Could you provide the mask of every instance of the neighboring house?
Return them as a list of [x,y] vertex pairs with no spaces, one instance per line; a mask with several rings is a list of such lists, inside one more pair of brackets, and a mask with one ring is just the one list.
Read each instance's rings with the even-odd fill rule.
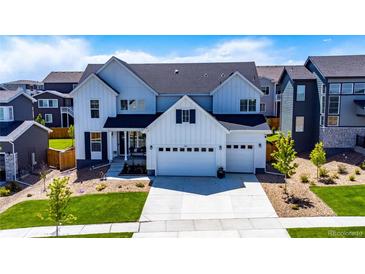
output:
[[357,136],[365,136],[365,55],[350,55],[346,56],[309,56],[304,65],[312,72],[316,79],[318,88],[316,94],[317,98],[320,102],[320,106],[311,109],[320,116],[317,126],[319,127],[319,140],[323,141],[325,149],[337,151],[343,149],[354,148],[356,144],[356,140]]
[[280,127],[281,131],[287,133],[290,131],[295,142],[295,148],[298,152],[309,151],[313,149],[314,145],[318,140],[319,118],[319,103],[316,79],[312,73],[304,66],[285,66],[284,70],[279,80],[279,83],[282,88],[281,101]]
[[41,114],[46,123],[46,127],[68,127],[74,124],[73,111],[73,103],[71,98],[68,93],[62,93],[57,91],[49,90],[44,91],[40,92],[33,96],[38,101],[34,105],[34,113],[36,118],[40,114]]
[[43,90],[44,87],[42,82],[30,80],[16,80],[18,81],[13,81],[5,83],[2,84],[2,86],[9,90],[15,90],[20,89],[24,91]]
[[267,117],[278,117],[280,114],[280,104],[281,94],[279,82],[279,79],[284,69],[284,66],[257,66],[257,70],[260,80],[260,86],[262,91],[264,95],[261,99],[260,112],[264,114]]
[[45,91],[46,90],[52,90],[67,94],[71,92],[77,85],[78,84],[83,73],[84,72],[74,71],[53,71],[55,72],[50,72],[45,78],[43,81]]
[[71,93],[74,102],[75,124],[76,154],[78,168],[89,165],[112,160],[116,157],[122,157],[126,160],[131,154],[145,157],[148,174],[165,175],[216,176],[217,169],[221,167],[228,172],[242,172],[253,173],[265,170],[266,158],[266,135],[271,133],[264,117],[260,112],[260,103],[263,95],[254,62],[228,63],[133,64],[128,64],[113,56],[107,63],[99,65],[88,65],[78,85]]
[[22,175],[32,170],[41,164],[46,162],[48,143],[48,135],[50,129],[34,121],[33,108],[33,104],[36,100],[22,91],[18,90],[10,90],[6,91],[1,91],[0,104],[0,181],[7,181],[16,180],[18,175]]

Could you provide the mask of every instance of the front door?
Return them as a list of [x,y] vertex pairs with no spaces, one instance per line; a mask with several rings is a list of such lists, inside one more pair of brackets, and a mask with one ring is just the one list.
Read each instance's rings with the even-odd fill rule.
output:
[[6,180],[5,165],[5,156],[4,154],[0,154],[0,181],[4,181]]
[[119,132],[119,139],[120,155],[125,155],[125,146],[124,141],[126,137],[127,145],[127,153],[128,151],[129,144],[128,139],[128,132],[127,132],[121,131],[123,132]]

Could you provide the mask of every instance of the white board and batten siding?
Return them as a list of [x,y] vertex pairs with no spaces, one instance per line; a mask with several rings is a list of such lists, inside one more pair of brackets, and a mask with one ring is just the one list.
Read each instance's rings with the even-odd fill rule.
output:
[[[115,60],[111,60],[99,73],[98,75],[112,87],[119,92],[116,102],[115,106],[118,114],[154,114],[156,111],[156,96],[153,90],[149,87],[140,79],[128,69],[123,65],[122,65]],[[127,110],[121,111],[120,100],[132,100],[144,100],[144,110],[138,109],[131,111]]]
[[[246,81],[238,75],[234,75],[219,87],[213,94],[213,112],[217,114],[242,114],[246,112],[240,112],[240,99],[256,99],[256,113],[258,113],[260,109],[260,99],[261,95],[259,91]],[[252,111],[248,113],[253,113]]]
[[[219,166],[225,168],[225,157],[226,131],[211,117],[203,110],[199,108],[188,98],[183,98],[177,103],[171,109],[158,119],[155,124],[148,128],[146,136],[147,152],[147,170],[155,170],[157,176],[159,171],[158,163],[166,164],[166,159],[161,159],[161,157],[172,157],[177,155],[168,156],[160,155],[160,160],[158,158],[158,147],[170,147],[171,149],[175,147],[198,148],[201,152],[201,148],[214,148],[214,173]],[[192,124],[188,123],[176,124],[176,109],[196,109],[196,123]],[[190,152],[184,152],[189,154],[193,160],[195,155],[197,165],[193,165],[195,169],[199,169],[199,161],[204,162],[204,157]],[[196,174],[191,169],[189,174]],[[181,158],[181,163],[187,160]],[[151,151],[150,146],[153,147]]]
[[[104,84],[95,78],[91,77],[76,91],[72,94],[74,107],[75,136],[76,155],[76,159],[85,159],[84,132],[98,132],[103,131],[103,127],[107,118],[116,116],[116,95],[111,92]],[[99,118],[91,118],[90,104],[90,100],[99,100]]]

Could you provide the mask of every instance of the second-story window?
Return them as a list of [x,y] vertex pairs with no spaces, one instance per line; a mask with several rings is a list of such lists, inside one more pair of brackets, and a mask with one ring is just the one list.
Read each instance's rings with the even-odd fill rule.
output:
[[344,83],[342,84],[341,93],[344,94],[352,94],[353,92],[353,84],[351,83]]
[[264,103],[260,103],[260,112],[265,112],[266,110],[266,104]]
[[38,99],[38,107],[41,108],[58,108],[58,99]]
[[335,83],[329,85],[329,93],[332,94],[339,94],[340,92],[341,84],[337,83],[333,84]]
[[137,100],[129,100],[129,110],[133,110],[132,111],[137,109]]
[[124,99],[122,100],[120,100],[120,107],[121,111],[143,111],[145,108],[145,103],[143,99],[139,100],[132,99],[128,100]]
[[189,112],[191,111],[187,110],[182,110],[182,120],[183,124],[185,122],[189,122]]
[[128,100],[122,100],[120,101],[121,105],[120,103],[121,107],[122,112],[124,110],[128,110]]
[[90,104],[91,118],[99,118],[99,100],[90,100]]
[[11,106],[3,106],[1,107],[0,108],[0,121],[2,122],[13,121],[14,119],[13,111],[13,107]]
[[240,102],[240,111],[243,112],[256,112],[256,99],[241,99]]
[[297,88],[297,101],[305,101],[305,85],[298,85]]
[[355,83],[354,86],[354,93],[357,94],[365,94],[365,83]]
[[266,86],[262,86],[264,87],[261,87],[261,89],[264,94],[265,95],[269,95],[270,93],[270,87]]
[[331,96],[329,97],[328,108],[328,113],[331,114],[339,114],[340,98],[339,96]]

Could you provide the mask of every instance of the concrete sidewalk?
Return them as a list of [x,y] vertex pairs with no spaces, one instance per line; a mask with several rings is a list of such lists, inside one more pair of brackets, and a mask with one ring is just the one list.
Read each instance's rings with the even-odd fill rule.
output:
[[[207,237],[211,238],[228,237],[248,237],[252,238],[263,237],[284,237],[289,238],[286,228],[325,227],[340,227],[365,226],[365,217],[298,217],[296,218],[250,218],[228,219],[192,220],[176,220],[145,222],[118,223],[106,224],[76,225],[62,226],[60,229],[60,235],[75,235],[104,233],[125,232],[133,232],[135,238],[156,237],[195,237],[202,238]],[[55,235],[55,226],[49,227],[40,227],[0,230],[0,238],[4,238],[15,237],[19,238],[30,237],[46,237]]]

